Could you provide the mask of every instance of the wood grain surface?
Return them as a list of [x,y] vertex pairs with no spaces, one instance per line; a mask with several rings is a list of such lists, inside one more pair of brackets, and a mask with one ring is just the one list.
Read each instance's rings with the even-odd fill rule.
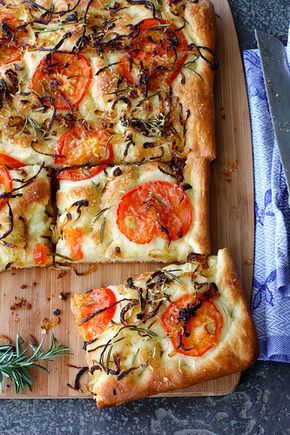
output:
[[[216,85],[216,125],[218,149],[218,159],[212,164],[211,197],[210,203],[212,251],[216,252],[220,248],[227,246],[230,250],[241,278],[246,295],[250,300],[252,280],[254,231],[252,153],[249,115],[244,76],[236,33],[230,9],[226,0],[214,0],[217,15],[218,31],[218,53],[220,61],[220,68],[217,74]],[[26,270],[1,273],[0,278],[0,333],[14,339],[19,332],[26,340],[31,333],[39,340],[43,337],[40,330],[40,323],[44,317],[51,318],[54,310],[60,308],[60,324],[47,334],[45,345],[49,345],[51,331],[60,342],[71,347],[75,355],[59,359],[48,364],[50,375],[38,370],[33,372],[34,383],[32,392],[27,391],[16,396],[12,387],[5,388],[0,398],[64,398],[83,397],[81,393],[67,387],[68,382],[73,382],[77,370],[68,365],[84,366],[85,362],[82,342],[77,333],[70,310],[70,299],[64,301],[59,298],[60,292],[80,292],[95,287],[122,282],[128,277],[146,270],[153,270],[157,264],[98,265],[97,271],[87,276],[78,276],[72,271],[67,272],[65,276],[60,278],[60,272],[53,270]],[[240,374],[235,374],[182,390],[162,395],[169,397],[211,395],[221,395],[231,392],[238,383]],[[12,312],[10,308],[16,299],[24,297],[31,305],[31,309],[22,309]],[[79,266],[78,270],[85,270],[89,266]]]

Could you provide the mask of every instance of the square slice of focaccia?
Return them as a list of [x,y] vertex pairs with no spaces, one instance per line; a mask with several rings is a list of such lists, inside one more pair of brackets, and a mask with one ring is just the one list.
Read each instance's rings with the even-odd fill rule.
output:
[[91,262],[142,261],[185,261],[189,253],[209,253],[208,208],[208,159],[190,157],[186,162],[179,160],[169,164],[152,162],[141,165],[124,165],[109,167],[102,165],[90,168],[67,169],[59,173],[59,188],[57,195],[58,218],[55,237],[57,242],[56,249],[56,258],[60,261]]
[[143,159],[156,158],[163,161],[170,161],[174,156],[185,158],[192,151],[195,155],[213,159],[215,155],[213,94],[214,70],[218,67],[214,50],[215,42],[215,16],[212,4],[207,0],[178,2],[169,0],[148,3],[137,0],[122,0],[115,2],[104,0],[56,1],[22,2],[5,0],[0,11],[0,37],[2,42],[0,57],[0,159],[12,157],[26,164],[42,164],[59,167],[105,163],[139,162]]
[[10,268],[20,268],[37,266],[42,267],[52,264],[51,247],[51,233],[50,229],[52,212],[50,201],[50,180],[47,171],[39,165],[27,166],[15,169],[10,169],[0,165],[0,270],[7,270]]
[[89,290],[85,293],[75,295],[72,300],[72,308],[79,332],[85,341],[86,356],[90,370],[89,388],[100,408],[107,407],[142,398],[146,396],[186,387],[245,369],[255,361],[258,352],[256,332],[232,261],[227,250],[219,250],[217,257],[191,256],[191,262],[181,265],[171,265],[157,271],[143,274],[135,278],[129,278],[125,284],[109,286],[105,288]]

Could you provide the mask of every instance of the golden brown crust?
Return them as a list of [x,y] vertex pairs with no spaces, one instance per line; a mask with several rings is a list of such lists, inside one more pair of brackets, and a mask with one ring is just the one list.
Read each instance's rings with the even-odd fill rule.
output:
[[[167,391],[188,387],[198,383],[243,370],[252,364],[258,356],[258,348],[256,332],[248,307],[242,292],[240,282],[227,249],[219,250],[218,257],[212,256],[208,259],[209,268],[205,267],[202,273],[208,275],[208,282],[214,282],[219,290],[219,296],[213,301],[223,316],[223,326],[221,338],[219,344],[199,357],[193,357],[177,354],[171,355],[173,349],[162,341],[163,352],[158,355],[158,346],[154,349],[153,358],[146,340],[136,342],[134,349],[140,349],[138,356],[148,363],[137,374],[133,371],[121,379],[114,375],[98,374],[99,378],[92,376],[91,387],[92,392],[96,399],[98,407],[102,408],[114,405]],[[79,311],[82,304],[82,295],[75,295],[72,301],[72,309],[79,322]],[[178,275],[182,282],[187,273],[195,270],[195,262],[181,266],[185,274]],[[87,360],[90,367],[96,364],[98,355],[92,350],[87,353]],[[132,281],[139,286],[148,279],[148,274],[143,274]],[[117,286],[109,287],[124,298],[124,291],[127,287]],[[156,320],[154,331],[162,336],[162,326],[160,320]],[[177,283],[172,294],[176,294],[178,290]],[[167,268],[173,271],[176,266],[172,265]],[[190,292],[190,280],[186,291]],[[98,346],[97,341],[92,346]],[[135,343],[131,337],[130,342]],[[161,325],[157,328],[157,322]],[[122,335],[126,338],[126,332]]]
[[[257,336],[253,320],[250,314],[248,304],[241,286],[240,278],[237,273],[231,257],[227,249],[219,250],[218,259],[220,266],[218,276],[218,281],[222,288],[226,289],[226,296],[231,302],[233,308],[236,309],[240,308],[239,313],[239,323],[236,324],[236,335],[241,334],[241,338],[238,342],[234,342],[235,334],[233,334],[233,340],[230,342],[234,350],[235,348],[235,353],[239,355],[241,368],[241,370],[252,364],[257,359],[259,350]],[[227,360],[230,368],[232,362]]]
[[28,208],[38,203],[42,203],[46,205],[49,205],[50,192],[50,188],[49,184],[45,181],[36,179],[30,186],[23,190],[23,195],[19,199],[16,204],[14,212],[17,216],[22,214],[26,212]]
[[[197,66],[195,74],[191,74],[186,80],[184,85],[178,82],[174,86],[174,94],[177,95],[183,107],[184,114],[190,110],[190,116],[187,124],[186,139],[186,147],[187,153],[190,149],[195,155],[199,156],[206,157],[212,160],[216,157],[215,132],[215,123],[214,94],[213,90],[214,82],[214,72],[206,62],[200,61]],[[187,3],[184,16],[193,30],[198,45],[207,47],[212,50],[215,50],[216,31],[215,16],[214,8],[211,2],[207,0],[202,0],[197,3]]]
[[209,163],[207,159],[195,157],[193,152],[189,156],[184,169],[184,178],[190,180],[189,182],[192,186],[192,190],[195,194],[192,198],[193,210],[194,215],[193,220],[194,236],[198,245],[198,251],[193,252],[204,254],[210,254],[209,221],[209,186],[210,180],[209,167]]
[[211,1],[207,0],[200,0],[196,3],[192,2],[187,2],[185,12],[185,17],[194,30],[197,40],[202,41],[203,45],[208,47],[214,50],[215,46],[216,38],[216,23],[214,7]]

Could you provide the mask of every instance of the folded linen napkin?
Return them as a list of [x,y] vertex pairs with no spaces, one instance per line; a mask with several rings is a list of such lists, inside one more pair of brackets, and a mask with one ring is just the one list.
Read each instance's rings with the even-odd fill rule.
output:
[[[287,187],[271,120],[258,50],[247,50],[243,54],[250,109],[253,144],[255,191],[255,255],[252,304],[252,311],[258,332],[260,347],[260,360],[290,362],[290,212]],[[290,58],[290,40],[288,46],[288,62]]]

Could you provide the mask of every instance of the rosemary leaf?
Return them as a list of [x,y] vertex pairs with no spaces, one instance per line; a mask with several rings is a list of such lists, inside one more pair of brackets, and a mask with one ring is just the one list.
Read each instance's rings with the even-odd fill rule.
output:
[[114,206],[110,206],[108,207],[103,209],[98,212],[95,216],[93,220],[93,224],[94,223],[105,213],[113,207]]
[[105,224],[106,218],[104,217],[101,225],[100,232],[100,241],[102,244],[104,240],[104,236]]
[[69,348],[57,343],[54,336],[52,334],[50,347],[47,351],[43,351],[43,339],[38,346],[29,345],[32,352],[31,355],[28,351],[28,349],[23,347],[24,342],[21,336],[17,335],[15,344],[4,345],[0,345],[0,392],[3,387],[3,383],[5,379],[9,380],[13,383],[16,394],[28,387],[31,391],[32,388],[33,380],[30,374],[29,369],[32,367],[39,368],[48,372],[48,369],[40,364],[38,363],[59,356],[63,356],[71,354]]
[[167,276],[180,284],[182,284],[182,281],[174,274],[169,271],[170,270],[163,269],[163,271]]

